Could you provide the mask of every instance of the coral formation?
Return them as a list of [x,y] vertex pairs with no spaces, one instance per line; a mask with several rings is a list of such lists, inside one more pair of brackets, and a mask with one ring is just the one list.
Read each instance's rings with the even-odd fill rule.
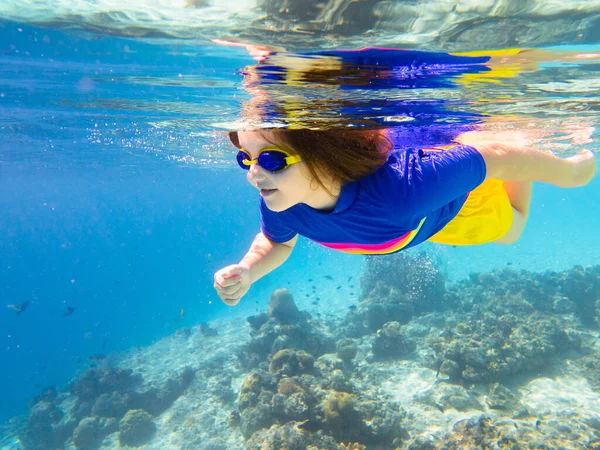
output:
[[389,321],[381,329],[377,331],[372,347],[372,352],[375,357],[379,359],[387,359],[398,358],[404,356],[412,350],[414,346],[412,344],[405,336],[402,332],[400,323],[393,321]]
[[346,362],[352,361],[357,355],[358,349],[356,342],[352,339],[348,338],[343,338],[337,342],[336,346],[337,354],[338,358]]
[[308,313],[299,311],[293,300],[291,293],[285,289],[278,289],[271,296],[268,314],[250,317],[248,321],[252,327],[252,339],[239,355],[240,359],[246,367],[251,368],[256,367],[260,361],[264,361],[269,354],[275,354],[278,350],[289,349],[302,350],[315,357],[335,350],[335,342],[332,337],[328,336],[323,325],[313,320]]
[[336,450],[340,449],[337,443],[332,437],[328,436],[321,431],[315,432],[308,432],[302,429],[302,423],[292,421],[281,425],[274,425],[267,429],[259,430],[247,441],[246,446],[248,450],[252,449],[271,450]]
[[[179,370],[162,374],[159,369],[148,371],[149,359],[134,358],[113,368],[106,364],[90,369],[70,385],[67,392],[47,387],[32,403],[29,415],[19,432],[23,449],[58,448],[96,449],[149,444],[153,448],[181,448],[185,450],[224,450],[229,448],[374,450],[378,448],[419,450],[477,448],[598,448],[599,423],[595,407],[580,413],[581,406],[556,395],[558,404],[547,400],[549,386],[559,381],[536,376],[550,373],[585,376],[590,383],[566,384],[586,391],[582,401],[600,391],[600,353],[597,346],[600,293],[600,268],[575,268],[567,272],[539,274],[506,270],[471,275],[469,279],[446,286],[440,269],[424,254],[405,253],[379,259],[369,258],[363,280],[363,297],[344,318],[340,315],[323,320],[299,309],[289,291],[283,289],[273,292],[267,313],[249,317],[250,338],[239,323],[228,332],[219,326],[219,339],[206,339],[216,333],[205,324],[176,333],[179,354],[164,357]],[[161,357],[173,348],[164,345],[152,357]]]
[[117,430],[119,424],[116,419],[104,417],[93,416],[82,419],[73,433],[73,443],[79,450],[93,450],[97,448],[105,437],[116,430]]
[[362,293],[360,302],[357,307],[349,312],[346,318],[344,326],[346,337],[360,337],[378,330],[387,322],[394,321],[405,324],[415,315],[442,308],[446,289],[444,277],[437,264],[428,256],[424,253],[415,254],[401,252],[382,258],[368,257],[365,271],[361,278]]
[[142,445],[150,439],[156,430],[156,427],[150,414],[141,409],[129,410],[119,423],[119,441],[121,445],[136,446]]
[[129,369],[125,369],[103,366],[91,368],[69,386],[69,392],[50,396],[46,395],[32,407],[27,424],[20,432],[20,441],[25,450],[62,447],[68,440],[72,440],[75,446],[82,449],[96,448],[106,436],[115,431],[117,421],[125,416],[131,410],[144,410],[157,415],[168,409],[190,384],[194,376],[194,371],[188,368],[173,374],[165,379],[164,383],[158,385],[154,383],[144,384],[142,376]]
[[513,437],[503,435],[501,431],[492,422],[488,417],[481,416],[477,418],[461,420],[454,425],[452,431],[444,440],[442,448],[450,450],[459,450],[467,448],[479,449],[490,448],[510,448],[518,443]]
[[[385,399],[377,399],[364,396],[359,401],[351,392],[356,390],[344,372],[345,362],[322,354],[325,347],[329,352],[335,351],[334,341],[319,330],[324,327],[297,309],[289,292],[281,290],[274,292],[268,316],[264,318],[251,320],[253,339],[248,347],[257,357],[264,355],[262,360],[257,360],[258,369],[245,378],[240,391],[238,401],[240,430],[247,440],[248,448],[254,448],[252,443],[259,441],[268,448],[276,448],[283,434],[289,441],[286,448],[307,448],[311,445],[321,448],[349,439],[360,445],[373,444],[390,445],[402,436],[401,422],[404,413],[397,407],[385,405]],[[347,352],[346,361],[356,356],[356,344],[349,339],[337,346],[338,351]],[[276,342],[289,344],[290,347],[278,348]],[[256,348],[258,343],[265,346],[260,352]],[[398,335],[389,338],[398,340]],[[318,341],[326,343],[314,345]],[[313,344],[306,345],[307,340]]]
[[[528,298],[516,286],[527,287],[528,274],[517,275],[512,271],[502,271],[495,274],[487,274],[483,276],[475,276],[452,287],[447,294],[456,311],[451,321],[440,329],[433,329],[424,341],[439,355],[435,365],[441,374],[453,381],[483,382],[500,381],[508,376],[524,372],[531,372],[545,366],[551,358],[579,347],[579,338],[564,331],[572,321],[567,317],[556,317],[547,312],[553,302],[551,295],[542,299],[534,296],[528,287]],[[497,295],[495,286],[504,285],[506,290],[503,296]]]

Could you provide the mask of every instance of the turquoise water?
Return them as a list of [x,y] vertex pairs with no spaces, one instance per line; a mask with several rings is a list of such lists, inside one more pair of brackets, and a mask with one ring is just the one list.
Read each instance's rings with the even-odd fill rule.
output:
[[[139,26],[132,11],[102,19],[84,10],[69,24],[58,10],[44,17],[43,5],[31,9],[29,19],[9,3],[0,14],[0,71],[0,297],[0,423],[6,423],[2,446],[20,448],[13,433],[27,422],[30,401],[50,386],[64,392],[69,381],[125,352],[149,346],[182,330],[267,311],[270,292],[287,286],[301,308],[339,320],[359,297],[358,281],[365,266],[365,258],[334,253],[307,241],[301,241],[285,266],[261,280],[234,310],[222,304],[212,288],[214,271],[241,258],[258,230],[259,218],[255,192],[233,161],[234,153],[222,132],[239,120],[241,104],[251,96],[243,87],[239,69],[255,62],[241,49],[214,46],[206,38],[228,34],[214,17],[196,33],[184,12],[175,14],[176,7],[149,10],[145,27]],[[599,264],[600,249],[596,205],[600,204],[600,178],[582,189],[566,190],[536,184],[530,222],[521,240],[516,245],[455,248],[423,244],[412,254],[424,249],[441,264],[448,285],[473,273],[505,268],[538,272],[571,270],[575,265],[592,266]],[[514,79],[439,92],[440,99],[456,101],[456,108],[474,114],[509,115],[507,130],[529,129],[545,131],[536,143],[563,156],[583,147],[597,151],[598,143],[573,144],[566,131],[598,126],[598,63],[541,62],[537,68]],[[529,46],[584,53],[600,51],[588,19],[576,17],[548,31],[547,39],[530,39]],[[469,20],[437,39],[418,41],[419,35],[405,30],[406,44],[426,50],[473,50],[487,44],[496,48],[517,43],[518,34],[500,43],[467,40]],[[330,44],[326,36],[337,36],[341,46],[360,46],[360,27],[355,20],[356,33],[346,35],[338,29],[320,29],[313,49],[299,37],[295,50],[318,49]],[[394,45],[389,33],[379,38],[363,38],[363,45]],[[282,39],[267,42],[288,47],[296,42],[281,30]],[[314,286],[331,305],[313,304]],[[158,442],[146,448],[184,448]],[[260,38],[251,27],[239,36]],[[6,306],[27,304],[22,313]],[[352,94],[355,99],[370,93],[359,91]],[[597,322],[585,331],[597,333]],[[404,91],[399,98],[409,98],[413,92]],[[177,28],[168,20],[182,19]],[[191,442],[187,448],[205,448]],[[264,22],[253,22],[258,31]]]

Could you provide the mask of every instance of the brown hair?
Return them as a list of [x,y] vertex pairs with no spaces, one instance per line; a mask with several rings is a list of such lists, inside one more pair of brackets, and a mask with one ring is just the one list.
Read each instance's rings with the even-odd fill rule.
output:
[[[265,140],[287,151],[291,154],[299,154],[306,165],[311,175],[321,187],[331,194],[320,178],[318,174],[327,174],[340,182],[353,182],[373,173],[386,162],[393,145],[385,129],[374,129],[347,130],[343,129],[329,130],[316,130],[300,129],[296,130],[282,129],[257,130]],[[240,148],[237,132],[229,132],[229,138],[235,147]]]

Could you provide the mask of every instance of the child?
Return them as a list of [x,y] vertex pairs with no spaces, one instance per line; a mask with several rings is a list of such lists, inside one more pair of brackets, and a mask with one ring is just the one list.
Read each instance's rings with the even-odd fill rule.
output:
[[246,169],[248,182],[260,191],[261,230],[240,262],[221,269],[214,275],[214,287],[224,303],[234,307],[247,292],[252,283],[278,267],[289,257],[299,234],[330,248],[357,254],[387,254],[414,246],[425,241],[456,245],[473,245],[491,242],[510,244],[516,242],[523,230],[528,216],[533,180],[567,188],[586,185],[595,175],[596,161],[593,153],[586,150],[565,159],[529,148],[484,139],[485,135],[466,132],[455,137],[453,146],[396,150],[386,129],[353,129],[319,130],[267,129],[229,133],[232,143],[239,148],[237,160],[241,168]]

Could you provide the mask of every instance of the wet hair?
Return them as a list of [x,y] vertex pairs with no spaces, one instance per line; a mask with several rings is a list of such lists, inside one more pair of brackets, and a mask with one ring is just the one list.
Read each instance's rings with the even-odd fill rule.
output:
[[[354,129],[316,130],[300,129],[296,130],[282,129],[269,129],[267,130],[257,130],[266,141],[292,154],[299,154],[306,165],[312,177],[331,195],[333,195],[324,184],[319,174],[326,174],[341,182],[353,182],[372,174],[387,161],[389,153],[393,149],[393,144],[385,129]],[[237,132],[229,132],[229,138],[235,147],[241,148]]]

